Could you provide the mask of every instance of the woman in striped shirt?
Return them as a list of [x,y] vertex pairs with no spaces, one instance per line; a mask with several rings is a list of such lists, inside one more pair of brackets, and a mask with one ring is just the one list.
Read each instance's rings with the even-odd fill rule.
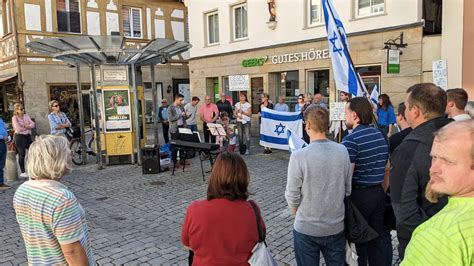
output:
[[44,135],[39,137],[32,143],[28,152],[28,159],[27,168],[30,180],[22,184],[15,193],[13,201],[16,216],[26,248],[29,265],[55,265],[59,264],[82,265],[95,265],[95,260],[92,252],[88,229],[85,218],[85,212],[72,192],[64,185],[59,182],[70,170],[69,160],[70,152],[67,138],[60,136]]

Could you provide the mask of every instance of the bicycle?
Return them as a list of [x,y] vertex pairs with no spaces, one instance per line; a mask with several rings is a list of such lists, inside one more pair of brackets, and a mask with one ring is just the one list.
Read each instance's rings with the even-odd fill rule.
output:
[[[67,129],[66,131],[66,135],[70,142],[70,147],[72,158],[72,162],[76,165],[82,165],[83,163],[82,152],[83,152],[81,142],[80,130],[77,128],[75,129]],[[94,133],[92,133],[92,137],[86,142],[86,151],[87,155],[96,156],[95,142],[93,141],[95,140]],[[90,133],[88,132],[93,132],[93,128],[85,132],[85,134]]]

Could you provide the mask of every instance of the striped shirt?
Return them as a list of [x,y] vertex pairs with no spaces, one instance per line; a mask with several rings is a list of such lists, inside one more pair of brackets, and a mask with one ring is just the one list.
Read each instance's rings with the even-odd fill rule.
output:
[[474,198],[450,198],[448,203],[442,210],[427,221],[416,228],[405,253],[405,258],[401,265],[474,265]]
[[36,265],[67,264],[60,245],[70,244],[79,241],[87,254],[90,265],[95,265],[95,262],[92,250],[85,218],[85,213],[75,196],[65,186],[58,182],[53,180],[31,180],[22,184],[17,190],[14,197],[13,202],[17,220],[25,243],[27,254],[29,264]]
[[387,143],[381,131],[377,129],[364,125],[358,125],[351,134],[347,135],[343,140],[342,143],[348,150],[351,162],[355,164],[353,176],[353,183],[364,185],[379,184],[383,183],[386,165],[388,157],[388,148]]

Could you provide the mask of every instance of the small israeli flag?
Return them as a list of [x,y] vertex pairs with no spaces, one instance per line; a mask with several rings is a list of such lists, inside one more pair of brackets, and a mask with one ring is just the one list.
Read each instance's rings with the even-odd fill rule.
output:
[[302,127],[302,123],[303,115],[299,112],[282,112],[273,110],[266,108],[262,108],[261,113],[260,141],[260,145],[266,147],[285,150],[289,150],[287,131],[289,128],[293,134],[297,137],[301,138],[303,136]]
[[288,139],[289,148],[290,152],[293,152],[299,149],[301,149],[309,145],[300,137],[299,137],[292,133],[293,132],[289,129],[287,129],[287,133]]
[[378,107],[378,100],[380,93],[379,93],[377,85],[375,85],[373,89],[370,97],[370,101],[377,107]]

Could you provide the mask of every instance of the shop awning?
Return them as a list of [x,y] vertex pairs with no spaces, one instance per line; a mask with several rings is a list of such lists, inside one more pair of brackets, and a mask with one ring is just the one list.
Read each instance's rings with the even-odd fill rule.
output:
[[82,65],[98,65],[117,64],[128,65],[132,64],[139,65],[145,65],[165,63],[171,58],[188,50],[191,46],[188,42],[158,38],[150,41],[141,48],[127,48],[125,38],[121,36],[70,36],[68,37],[50,38],[32,41],[26,44],[27,47],[37,52],[49,55],[57,59],[64,61],[73,65],[81,64]]
[[2,83],[10,80],[17,77],[17,73],[13,73],[8,75],[2,76],[0,76],[0,83]]

